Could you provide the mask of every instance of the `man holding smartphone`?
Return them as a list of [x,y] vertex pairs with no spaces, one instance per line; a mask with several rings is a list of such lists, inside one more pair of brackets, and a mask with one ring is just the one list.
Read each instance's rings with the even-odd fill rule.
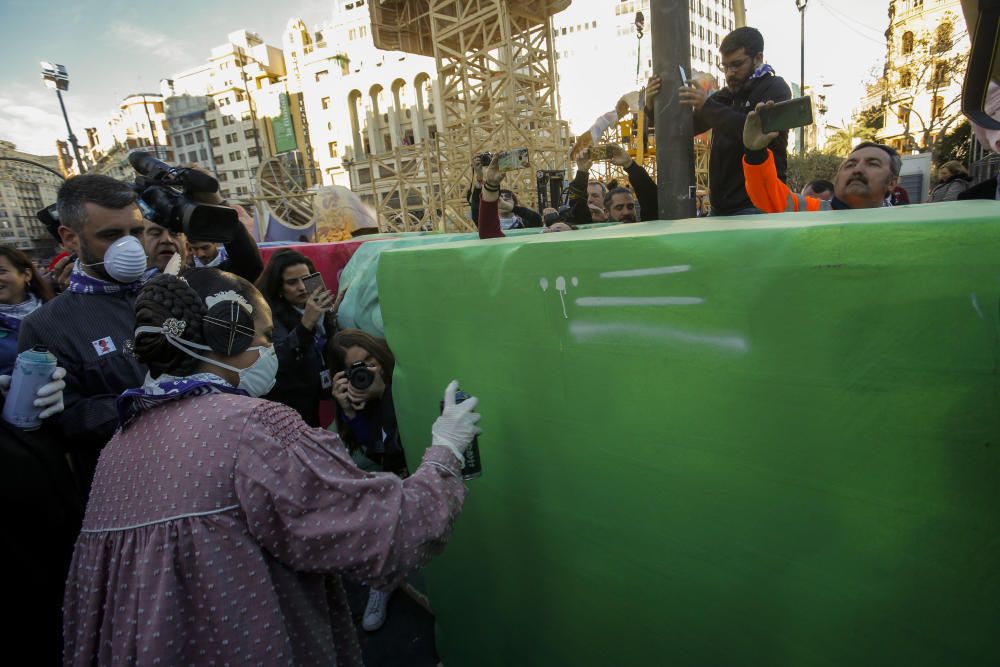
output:
[[[721,69],[725,75],[726,87],[709,96],[705,89],[691,82],[679,89],[680,102],[694,109],[694,135],[701,134],[709,129],[713,130],[709,167],[711,215],[739,215],[761,213],[753,205],[744,186],[742,160],[744,155],[743,130],[746,117],[760,102],[773,101],[778,102],[790,99],[791,91],[786,82],[775,74],[772,68],[764,63],[763,49],[764,41],[760,31],[750,27],[743,27],[735,30],[725,37],[720,45]],[[770,144],[780,179],[785,180],[787,168],[787,131],[782,131]],[[655,96],[660,84],[656,80],[655,85],[651,82],[647,96]]]

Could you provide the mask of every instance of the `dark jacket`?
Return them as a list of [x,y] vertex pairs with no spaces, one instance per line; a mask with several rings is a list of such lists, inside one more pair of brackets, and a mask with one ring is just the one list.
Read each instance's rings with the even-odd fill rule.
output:
[[[537,228],[543,226],[543,220],[540,214],[528,208],[521,206],[514,206],[513,213],[522,219],[525,228]],[[472,187],[469,197],[470,205],[472,213],[472,219],[478,229],[478,216],[481,191],[481,187]]]
[[321,399],[331,397],[330,389],[322,387],[322,374],[326,369],[323,353],[325,341],[335,333],[336,319],[329,313],[324,317],[325,337],[319,340],[318,329],[309,332],[302,324],[302,316],[284,300],[271,304],[274,329],[274,345],[279,364],[275,387],[264,397],[269,400],[282,403],[296,410],[309,425],[319,427],[319,403]]
[[974,185],[973,185],[957,196],[957,200],[984,199],[993,200],[1000,199],[998,195],[998,189],[1000,189],[1000,177],[992,177]]
[[347,419],[338,405],[337,416],[338,431],[350,450],[360,450],[366,457],[380,465],[384,471],[392,472],[402,477],[407,476],[407,466],[394,407],[392,392],[392,384],[387,384],[380,400],[371,402],[351,420]]
[[[710,96],[702,108],[694,114],[694,134],[699,134],[713,129],[709,168],[710,197],[713,213],[719,215],[730,214],[753,205],[744,187],[742,161],[744,156],[743,129],[747,115],[758,103],[771,100],[778,102],[790,99],[791,91],[783,79],[772,74],[767,74],[759,78],[750,80],[741,90],[734,93],[726,87]],[[784,182],[787,174],[787,131],[783,131],[769,146],[773,153],[779,179]]]
[[[46,346],[56,357],[59,365],[67,370],[64,412],[52,418],[53,424],[72,445],[69,453],[83,488],[89,491],[99,452],[112,436],[117,426],[116,398],[125,390],[143,385],[147,369],[126,351],[126,343],[134,337],[136,295],[124,293],[105,295],[64,292],[29,315],[22,321],[18,339],[18,350],[22,351],[36,345]],[[219,269],[233,272],[253,282],[263,267],[258,247],[241,223],[235,238],[226,245],[230,257]],[[110,345],[98,346],[103,339],[109,339]]]
[[9,602],[8,614],[0,632],[6,654],[28,656],[31,665],[61,665],[63,590],[75,542],[80,530],[83,512],[83,500],[59,443],[66,441],[46,425],[37,431],[25,432],[0,421],[0,518],[3,528],[0,544],[0,566],[8,573],[3,594]]
[[[657,186],[643,166],[634,161],[625,171],[636,196],[639,209],[637,219],[641,221],[658,220],[658,193]],[[573,224],[589,224],[593,222],[592,216],[588,203],[589,172],[578,170],[577,174],[566,191],[568,202],[571,209],[567,220]]]
[[117,428],[116,399],[124,390],[143,385],[147,369],[126,351],[126,343],[134,336],[135,320],[135,296],[123,293],[104,295],[64,292],[22,320],[17,347],[22,351],[36,345],[44,345],[56,357],[59,365],[66,369],[64,397],[65,410],[51,419],[52,425],[69,445],[69,452],[83,489],[89,489],[99,453]]

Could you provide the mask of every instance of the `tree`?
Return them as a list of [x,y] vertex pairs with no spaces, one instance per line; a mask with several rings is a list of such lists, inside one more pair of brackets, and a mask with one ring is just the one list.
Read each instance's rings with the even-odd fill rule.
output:
[[797,154],[788,154],[787,177],[787,184],[794,192],[799,192],[805,184],[818,179],[824,179],[833,181],[846,153],[840,154],[830,152],[828,148],[824,151],[811,151],[803,155]]
[[827,139],[825,146],[825,150],[829,153],[843,157],[850,153],[854,146],[865,141],[876,141],[877,129],[860,125],[854,125],[849,129],[838,128],[836,132]]
[[968,162],[970,152],[971,136],[971,127],[968,121],[963,121],[959,126],[940,140],[937,144],[933,158],[936,164],[942,164],[953,159],[963,163]]
[[[953,78],[964,76],[968,62],[968,50],[958,45],[967,33],[955,34],[953,26],[965,24],[949,12],[944,20],[932,31],[924,31],[915,35],[909,31],[903,35],[901,54],[897,59],[895,69],[887,74],[898,77],[898,85],[889,85],[887,89],[895,92],[896,100],[886,99],[887,103],[894,104],[904,126],[903,134],[910,148],[922,152],[935,150],[936,146],[946,135],[948,128],[960,118],[961,88],[952,85]],[[915,109],[913,100],[924,89],[929,94],[930,104],[926,109]]]

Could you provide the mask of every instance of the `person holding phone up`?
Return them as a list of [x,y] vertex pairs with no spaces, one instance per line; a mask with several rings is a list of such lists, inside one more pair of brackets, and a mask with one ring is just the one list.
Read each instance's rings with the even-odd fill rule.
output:
[[274,344],[279,363],[276,383],[265,398],[293,407],[309,426],[320,426],[319,410],[320,402],[331,398],[332,377],[325,363],[323,354],[327,341],[336,331],[336,316],[343,294],[337,299],[320,281],[312,290],[307,287],[314,282],[306,279],[316,274],[315,266],[309,258],[292,249],[281,249],[272,256],[256,285],[272,309],[274,328]]
[[[720,44],[721,70],[725,78],[725,87],[711,95],[702,87],[693,83],[683,84],[678,93],[681,104],[691,107],[694,112],[694,135],[713,130],[709,167],[711,215],[740,215],[761,213],[753,204],[744,186],[742,167],[743,149],[743,126],[748,113],[760,102],[790,100],[791,92],[786,82],[775,74],[771,66],[764,63],[764,41],[760,31],[750,27],[741,27],[728,34]],[[787,168],[787,130],[777,134],[769,143],[780,180],[785,180]],[[647,107],[660,90],[661,80],[655,76],[647,88]]]

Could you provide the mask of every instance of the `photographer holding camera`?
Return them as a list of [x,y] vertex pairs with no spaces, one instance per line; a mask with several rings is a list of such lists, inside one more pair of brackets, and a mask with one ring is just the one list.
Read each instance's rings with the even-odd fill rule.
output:
[[[345,329],[334,335],[328,348],[328,365],[335,373],[333,377],[333,395],[337,405],[337,416],[334,424],[357,465],[364,470],[391,472],[402,478],[408,477],[409,473],[401,440],[392,397],[392,374],[396,360],[385,341],[356,329]],[[371,588],[362,623],[363,629],[374,632],[384,624],[389,600],[393,591]]]
[[[500,191],[498,207],[501,229],[538,228],[543,226],[543,220],[540,214],[528,208],[519,205],[516,195],[510,190],[505,189]],[[487,152],[474,156],[472,162],[474,180],[469,192],[469,199],[472,221],[478,226],[481,193],[484,180],[484,169],[492,164],[496,168],[493,154]]]
[[118,420],[116,398],[125,390],[142,384],[148,370],[128,352],[128,343],[133,338],[135,297],[146,281],[159,272],[159,262],[149,265],[144,243],[148,223],[144,216],[175,232],[187,232],[190,237],[237,242],[232,251],[243,256],[232,269],[244,274],[261,271],[259,252],[232,208],[195,203],[186,194],[219,190],[215,179],[198,172],[173,169],[145,153],[133,153],[129,160],[140,174],[133,185],[102,175],[86,174],[68,179],[59,189],[54,216],[63,245],[77,256],[66,291],[23,319],[18,342],[18,351],[44,345],[67,371],[63,413],[52,418],[55,427],[64,438],[82,488],[88,490],[100,451],[114,433]]

